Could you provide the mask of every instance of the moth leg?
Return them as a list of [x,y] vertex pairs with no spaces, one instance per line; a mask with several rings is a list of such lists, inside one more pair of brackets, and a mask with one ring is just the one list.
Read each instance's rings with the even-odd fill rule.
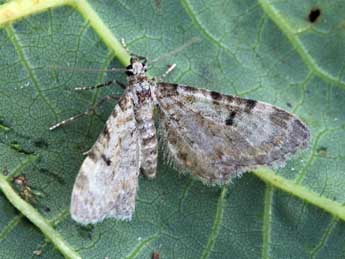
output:
[[116,80],[111,80],[109,81],[108,81],[104,83],[99,84],[95,86],[87,87],[77,87],[73,90],[79,91],[86,90],[90,90],[97,89],[102,87],[106,87],[109,86],[114,83],[118,83],[117,82]]
[[70,123],[84,116],[87,116],[92,115],[96,113],[96,109],[101,106],[107,101],[112,100],[110,99],[117,100],[121,97],[117,95],[109,95],[104,97],[92,107],[87,110],[86,111],[71,117],[60,122],[50,127],[49,126],[49,130],[53,130],[60,127],[64,126],[69,123]]
[[116,80],[116,84],[120,86],[122,89],[126,89],[127,86],[121,82]]
[[170,64],[172,65],[168,65],[168,69],[159,77],[164,78],[169,74],[176,68],[176,64]]
[[171,64],[167,66],[169,67],[168,68],[161,76],[153,78],[154,80],[159,82],[163,81],[164,78],[169,74],[176,68],[176,64]]

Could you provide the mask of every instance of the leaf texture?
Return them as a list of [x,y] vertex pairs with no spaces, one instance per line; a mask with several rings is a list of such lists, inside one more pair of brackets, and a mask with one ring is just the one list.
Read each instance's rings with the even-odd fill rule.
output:
[[[87,258],[151,258],[153,251],[166,258],[344,258],[345,211],[343,206],[345,199],[345,123],[344,102],[345,98],[344,47],[345,41],[344,18],[345,4],[341,1],[283,1],[261,0],[202,1],[192,0],[170,1],[58,1],[23,1],[5,2],[0,5],[0,170],[10,175],[0,178],[15,187],[11,179],[15,175],[25,175],[35,198],[29,201],[53,232],[50,236],[23,211],[13,208],[14,203],[0,194],[0,258],[31,258],[40,253],[40,258],[82,257]],[[125,76],[119,73],[80,73],[73,67],[102,69],[127,66],[129,56],[119,43],[121,38],[125,39],[130,51],[153,60],[172,51],[173,54],[151,65],[150,75],[161,75],[168,64],[177,63],[177,68],[166,80],[271,103],[296,114],[309,126],[312,137],[310,147],[289,160],[285,167],[274,172],[263,169],[237,179],[226,188],[208,187],[190,177],[181,175],[168,165],[161,151],[157,178],[151,182],[140,176],[135,215],[131,222],[106,221],[93,227],[83,227],[72,221],[68,212],[73,183],[83,160],[83,153],[91,147],[101,130],[115,103],[109,103],[99,110],[97,115],[81,119],[57,131],[51,132],[47,129],[56,122],[86,110],[104,95],[123,92],[119,87],[94,91],[74,92],[75,86],[91,86],[113,78],[125,82]],[[196,36],[200,41],[175,53],[176,49]],[[71,67],[60,71],[53,66]],[[64,247],[69,247],[73,252],[64,251]]]

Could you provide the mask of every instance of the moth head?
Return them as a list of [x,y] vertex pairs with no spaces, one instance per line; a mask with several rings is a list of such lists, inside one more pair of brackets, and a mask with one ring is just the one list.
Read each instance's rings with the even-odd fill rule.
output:
[[132,57],[130,60],[130,65],[126,67],[126,72],[127,76],[134,76],[141,75],[145,75],[145,74],[147,70],[147,66],[144,61],[143,63],[138,57]]

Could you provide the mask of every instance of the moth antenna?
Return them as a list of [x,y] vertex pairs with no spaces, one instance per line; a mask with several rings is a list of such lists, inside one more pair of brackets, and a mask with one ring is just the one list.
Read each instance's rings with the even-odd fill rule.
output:
[[82,72],[93,72],[97,73],[102,72],[124,72],[128,69],[124,68],[120,68],[102,69],[84,68],[67,67],[59,66],[51,66],[47,67],[50,69],[57,70],[71,71]]
[[153,64],[158,62],[162,60],[172,56],[182,51],[190,46],[195,43],[201,42],[201,39],[197,37],[194,37],[179,47],[158,57],[150,62],[150,64]]
[[120,98],[120,96],[113,94],[115,95],[108,95],[104,97],[92,107],[85,111],[81,113],[75,115],[69,118],[59,122],[55,124],[48,128],[51,130],[51,131],[66,125],[82,117],[91,115],[96,114],[96,112],[97,108],[101,107],[105,102],[113,99],[115,100],[119,100]]

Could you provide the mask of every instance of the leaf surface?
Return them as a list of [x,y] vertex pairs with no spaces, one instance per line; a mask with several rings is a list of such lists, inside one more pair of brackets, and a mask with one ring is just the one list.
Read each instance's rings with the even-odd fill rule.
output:
[[[344,52],[345,37],[343,15],[345,8],[343,1],[248,1],[196,1],[64,1],[53,0],[49,1],[20,1],[0,4],[0,78],[0,170],[10,176],[0,176],[0,187],[6,195],[6,182],[15,189],[12,176],[25,175],[34,198],[30,201],[39,214],[31,214],[24,209],[16,210],[17,200],[11,200],[0,194],[0,258],[30,258],[41,252],[40,258],[80,257],[85,258],[151,258],[152,252],[159,252],[162,258],[339,258],[345,257],[344,225],[345,173]],[[149,71],[150,75],[162,75],[168,64],[177,63],[177,68],[166,80],[267,102],[297,114],[310,128],[312,136],[310,147],[289,160],[285,167],[274,172],[264,169],[235,180],[227,187],[221,188],[205,186],[187,176],[180,175],[160,159],[157,179],[150,181],[141,177],[134,218],[130,223],[109,220],[92,227],[83,227],[73,222],[68,214],[71,190],[85,151],[94,143],[114,105],[110,103],[99,110],[97,115],[81,119],[61,129],[51,132],[47,128],[61,120],[86,110],[104,95],[122,92],[118,87],[77,93],[73,89],[77,86],[90,86],[115,78],[125,83],[125,76],[117,73],[84,73],[72,70],[76,67],[102,69],[125,66],[129,61],[128,55],[118,42],[124,37],[130,51],[153,60],[170,52],[174,54],[155,63]],[[195,37],[201,40],[177,52],[173,52]],[[70,67],[70,71],[53,69],[54,66]]]

